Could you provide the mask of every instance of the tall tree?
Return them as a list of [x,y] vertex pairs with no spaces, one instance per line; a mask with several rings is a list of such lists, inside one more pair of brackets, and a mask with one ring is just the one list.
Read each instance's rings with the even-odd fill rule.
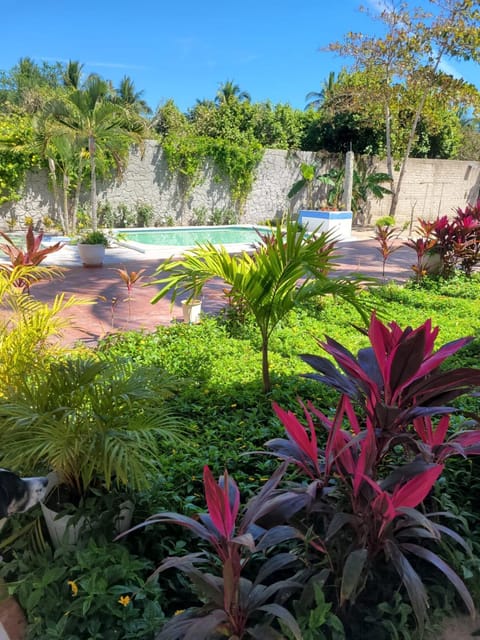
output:
[[152,110],[147,103],[142,97],[144,91],[137,91],[134,82],[129,76],[125,75],[121,80],[116,92],[116,96],[113,101],[118,102],[140,114],[151,114]]
[[[388,172],[392,180],[393,193],[390,214],[395,215],[408,159],[415,141],[418,124],[428,98],[435,93],[438,100],[448,100],[454,104],[460,93],[466,100],[476,92],[473,87],[442,72],[441,65],[445,57],[480,60],[480,9],[477,0],[428,0],[433,10],[430,14],[419,9],[409,10],[406,4],[388,3],[378,17],[385,26],[385,34],[380,37],[367,36],[361,33],[348,33],[342,42],[333,42],[326,48],[341,55],[354,58],[353,71],[362,71],[365,82],[364,86],[359,86],[352,104],[355,109],[382,105],[385,128],[385,144]],[[397,183],[393,184],[393,175],[392,129],[399,124],[394,122],[395,109],[402,91],[406,91],[411,99],[409,125],[403,125],[407,133]]]
[[67,65],[62,75],[63,84],[67,87],[74,89],[79,89],[81,86],[81,82],[82,72],[84,67],[85,66],[78,61],[74,61],[70,60]]
[[63,133],[83,145],[79,157],[79,162],[82,154],[87,149],[90,168],[90,197],[92,229],[97,229],[97,161],[100,156],[103,160],[106,156],[114,162],[118,170],[121,170],[127,161],[130,144],[134,143],[141,144],[146,132],[143,119],[133,116],[131,111],[112,101],[112,95],[109,83],[93,74],[87,80],[83,88],[70,91],[64,100],[54,100],[47,107],[47,118],[58,125],[57,134]]
[[0,99],[4,111],[21,111],[31,115],[41,112],[47,101],[51,99],[55,92],[61,85],[62,65],[59,63],[51,64],[43,62],[40,66],[30,57],[19,58],[18,63],[8,72],[0,74]]
[[307,94],[305,99],[306,103],[305,109],[312,109],[319,110],[327,99],[331,96],[335,88],[336,83],[340,78],[343,72],[340,72],[337,79],[335,71],[331,71],[328,76],[328,77],[323,83],[322,87],[319,92],[312,91]]
[[215,102],[218,106],[225,103],[229,104],[233,102],[250,102],[251,98],[248,92],[241,90],[239,86],[232,81],[228,80],[220,85],[216,95]]

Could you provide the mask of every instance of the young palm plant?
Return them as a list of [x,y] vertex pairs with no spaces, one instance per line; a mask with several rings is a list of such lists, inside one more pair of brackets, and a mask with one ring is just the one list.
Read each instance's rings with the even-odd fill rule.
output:
[[114,485],[136,489],[148,486],[149,474],[155,470],[155,460],[158,454],[159,440],[181,442],[179,422],[167,404],[176,387],[173,379],[156,367],[134,367],[130,361],[119,359],[107,361],[79,355],[50,362],[48,368],[31,371],[0,401],[0,414],[3,418],[0,445],[2,464],[11,468],[56,472],[72,496],[72,501],[78,502],[94,484],[103,484],[108,491]]
[[56,276],[59,272],[55,268],[42,266],[18,266],[12,267],[5,265],[0,271],[0,307],[2,314],[0,325],[0,395],[17,390],[19,385],[23,384],[26,376],[39,368],[45,372],[48,367],[48,362],[64,352],[58,340],[63,330],[71,324],[68,314],[69,309],[79,304],[92,304],[93,300],[76,298],[74,295],[67,299],[64,294],[57,295],[50,305],[37,300],[31,296],[18,293],[17,282],[21,282],[29,286],[37,281]]
[[358,277],[347,279],[329,277],[337,257],[331,237],[328,233],[310,235],[293,221],[288,221],[284,230],[278,225],[271,235],[260,236],[260,241],[253,254],[230,255],[224,247],[217,247],[208,242],[187,253],[179,260],[168,260],[155,271],[161,277],[149,283],[164,285],[152,300],[152,304],[171,293],[172,305],[180,292],[192,294],[213,277],[222,278],[243,301],[253,315],[261,334],[262,346],[262,376],[264,392],[269,392],[271,388],[269,365],[269,343],[272,332],[279,323],[294,307],[311,298],[333,294],[347,301],[366,319],[366,310],[358,290],[366,281]]

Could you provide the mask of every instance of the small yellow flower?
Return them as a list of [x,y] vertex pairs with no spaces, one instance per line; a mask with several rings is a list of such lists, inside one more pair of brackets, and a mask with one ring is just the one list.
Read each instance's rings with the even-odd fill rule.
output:
[[120,596],[118,603],[125,607],[131,602],[131,597],[128,595],[124,595],[126,596]]
[[73,597],[77,596],[79,590],[78,586],[75,581],[71,580],[70,580],[66,583],[69,585],[71,589],[71,593]]
[[178,609],[180,610],[176,610],[174,614],[174,616],[175,616],[179,615],[185,611],[184,609]]

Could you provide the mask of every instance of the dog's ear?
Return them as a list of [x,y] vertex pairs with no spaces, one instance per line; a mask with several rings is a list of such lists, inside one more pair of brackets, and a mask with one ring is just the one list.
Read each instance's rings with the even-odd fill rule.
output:
[[0,518],[5,518],[8,516],[8,512],[9,500],[8,495],[5,489],[1,486],[0,487]]

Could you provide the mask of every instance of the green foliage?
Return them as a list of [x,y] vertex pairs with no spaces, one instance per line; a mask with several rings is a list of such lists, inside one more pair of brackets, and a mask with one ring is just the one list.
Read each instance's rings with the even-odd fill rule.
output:
[[136,226],[141,227],[150,227],[153,221],[154,213],[153,206],[145,202],[137,202],[135,207],[136,215]]
[[102,481],[108,491],[113,485],[140,488],[148,486],[149,476],[156,468],[160,440],[180,444],[180,426],[167,403],[176,387],[172,378],[157,368],[132,366],[131,362],[120,359],[101,361],[89,357],[73,356],[51,363],[48,369],[29,372],[0,402],[0,410],[3,420],[3,429],[0,437],[3,462],[8,468],[55,471],[72,493],[72,499],[78,501],[92,485]]
[[[385,29],[379,36],[350,32],[339,42],[330,43],[326,49],[352,60],[351,73],[339,79],[324,108],[331,113],[357,114],[364,123],[384,130],[388,172],[393,177],[393,158],[401,159],[401,166],[392,200],[390,214],[395,215],[407,162],[418,140],[419,122],[433,112],[439,117],[430,118],[434,132],[438,133],[442,126],[442,112],[452,110],[452,105],[464,106],[478,104],[478,89],[441,71],[442,60],[446,57],[477,60],[480,42],[478,27],[479,14],[477,4],[471,0],[450,0],[441,10],[430,13],[416,10],[405,3],[383,8],[378,17],[383,22]],[[448,146],[454,153],[456,133],[450,130]]]
[[29,286],[42,279],[46,279],[59,275],[58,271],[50,267],[34,266],[17,266],[12,269],[0,268],[0,306],[4,312],[0,324],[0,383],[1,393],[4,399],[7,392],[15,391],[29,373],[35,372],[37,368],[45,371],[51,358],[58,356],[65,351],[51,339],[61,334],[62,330],[70,324],[64,314],[73,306],[79,304],[91,304],[91,300],[85,299],[81,300],[73,296],[66,298],[64,294],[58,294],[50,305],[40,301],[28,295],[18,293],[15,289],[18,280]]
[[137,144],[141,146],[146,134],[145,123],[136,111],[114,101],[110,84],[98,76],[90,75],[83,87],[68,91],[62,98],[50,101],[45,108],[43,135],[46,142],[50,139],[52,132],[58,136],[65,136],[77,144],[78,180],[82,174],[84,165],[85,148],[88,149],[88,161],[90,172],[90,193],[91,221],[93,230],[97,229],[97,203],[96,184],[97,172],[107,174],[113,165],[119,174],[127,161],[131,144]]
[[186,193],[196,184],[200,170],[208,160],[212,160],[220,176],[228,181],[233,201],[239,205],[243,204],[251,190],[254,178],[254,172],[263,155],[262,148],[258,142],[246,140],[238,141],[188,134],[181,137],[166,137],[163,142],[163,149],[165,153],[170,171],[180,173],[187,181]]
[[375,223],[378,227],[386,226],[387,227],[391,227],[395,225],[395,219],[391,216],[385,216],[378,218]]
[[197,182],[200,169],[209,161],[213,162],[219,178],[227,180],[234,203],[241,207],[251,189],[255,170],[262,157],[264,148],[306,149],[305,137],[309,127],[319,117],[311,111],[307,113],[293,109],[288,105],[264,103],[253,104],[239,100],[235,92],[236,85],[228,86],[227,99],[200,102],[189,112],[187,120],[179,114],[174,104],[170,102],[161,107],[154,119],[154,125],[162,137],[162,143],[170,170],[178,173],[186,179],[185,189],[186,195]]
[[[296,397],[312,399],[325,414],[331,415],[338,395],[325,386],[300,377],[307,370],[296,354],[316,352],[317,346],[313,336],[321,337],[326,332],[355,353],[366,344],[366,338],[353,328],[351,306],[328,296],[319,300],[314,298],[292,309],[278,324],[271,341],[272,392],[265,397],[260,390],[259,336],[249,313],[241,324],[233,318],[207,318],[199,325],[174,324],[162,327],[151,333],[128,332],[107,338],[100,347],[99,356],[108,360],[126,357],[136,364],[147,364],[183,379],[175,395],[175,411],[188,428],[190,449],[166,443],[159,452],[156,462],[160,471],[145,491],[136,496],[139,519],[159,510],[180,511],[190,516],[198,513],[203,502],[200,475],[202,466],[207,462],[219,475],[227,465],[235,476],[245,497],[252,496],[277,465],[273,459],[244,455],[249,451],[262,449],[265,441],[280,434],[278,423],[272,415],[271,401],[275,400],[293,411],[298,411]],[[365,300],[383,310],[384,317],[406,325],[420,323],[430,316],[441,328],[440,336],[442,343],[472,333],[477,338],[453,358],[455,366],[478,366],[480,326],[476,320],[480,286],[475,274],[469,281],[460,277],[448,282],[428,278],[420,285],[412,283],[405,287],[389,285],[361,295]],[[476,460],[455,462],[448,460],[444,482],[434,496],[440,501],[435,511],[450,510],[464,518],[459,529],[453,524],[460,534],[473,541],[474,558],[446,553],[449,562],[475,590],[478,558],[479,469]],[[400,639],[414,638],[406,603],[395,595],[396,587],[385,572],[372,596],[380,603],[385,600],[387,587],[391,598],[376,610],[371,598],[355,603],[355,637],[360,637],[369,615],[369,627],[387,640],[393,623]],[[158,565],[168,554],[179,555],[189,543],[189,537],[163,527],[159,536],[148,529],[127,539],[133,553]],[[61,588],[43,591],[45,602],[40,600],[33,610],[44,609],[46,621],[52,609],[53,630],[66,608],[75,602],[65,581],[74,578],[69,566],[60,576]],[[198,603],[188,595],[185,583],[175,574],[159,578],[168,614]],[[17,557],[23,560],[24,591],[36,589],[47,569],[41,558],[51,558],[48,554],[35,559],[22,551]],[[48,366],[33,342],[24,351],[23,375],[29,374],[32,366]],[[438,584],[438,598],[432,600],[432,608],[448,608],[454,597],[432,571],[429,582]],[[106,544],[104,558],[91,567],[92,574],[109,564],[116,566],[117,557]],[[106,627],[111,609],[124,592],[116,594],[115,603],[109,596],[96,596],[102,601]],[[459,406],[478,415],[480,409],[478,397],[458,400]],[[312,607],[315,626],[331,600],[328,589],[324,594],[325,602]],[[98,624],[102,614],[92,608],[81,624]],[[16,354],[13,349],[1,359],[14,375]],[[143,638],[161,623],[161,614],[147,618],[153,626],[139,632]],[[32,621],[40,625],[36,640],[47,638],[40,615]],[[302,628],[307,632],[307,612],[299,610],[297,620],[303,615]],[[52,639],[69,638],[59,627]],[[9,581],[15,579],[16,567],[10,565]],[[105,628],[99,627],[100,638],[107,637]],[[122,560],[125,570],[129,572],[129,560]],[[57,562],[48,562],[48,568],[57,567]],[[130,584],[126,576],[118,584]],[[133,606],[144,606],[138,599]],[[320,631],[328,634],[328,625]],[[129,578],[136,574],[132,567]]]
[[27,617],[29,640],[76,640],[81,637],[93,640],[124,640],[141,638],[152,639],[155,631],[164,618],[161,605],[162,596],[156,582],[146,582],[147,575],[152,571],[151,563],[132,554],[123,545],[104,541],[96,542],[91,539],[85,547],[61,548],[53,554],[49,549],[37,554],[26,551],[14,554],[12,559],[2,564],[1,575],[8,580],[14,579],[9,585],[9,591],[16,595]]
[[107,247],[109,243],[109,240],[105,233],[99,230],[90,231],[83,234],[79,237],[78,242],[80,244],[99,245],[103,245]]
[[179,260],[171,259],[164,262],[155,272],[161,277],[150,284],[163,285],[152,299],[152,304],[171,293],[172,305],[180,292],[187,295],[189,300],[198,298],[205,283],[213,277],[218,277],[231,287],[234,296],[241,299],[255,318],[261,337],[263,387],[266,393],[271,390],[270,367],[268,358],[270,336],[281,320],[296,306],[312,297],[335,295],[347,301],[362,314],[364,310],[363,304],[358,301],[360,279],[329,278],[335,259],[334,244],[328,234],[324,233],[315,236],[298,227],[296,221],[288,220],[284,230],[279,224],[272,233],[262,236],[253,254],[230,255],[225,248],[206,243],[188,252]]
[[39,155],[34,153],[33,146],[33,131],[31,119],[24,115],[13,113],[9,114],[2,114],[0,118],[0,204],[13,201],[19,200],[27,171],[34,168],[38,168],[40,161]]
[[320,581],[312,582],[304,591],[302,600],[294,603],[294,607],[297,621],[302,632],[302,636],[303,640],[345,640],[345,633],[343,625],[341,621],[332,611],[332,603],[326,601],[324,592]]

